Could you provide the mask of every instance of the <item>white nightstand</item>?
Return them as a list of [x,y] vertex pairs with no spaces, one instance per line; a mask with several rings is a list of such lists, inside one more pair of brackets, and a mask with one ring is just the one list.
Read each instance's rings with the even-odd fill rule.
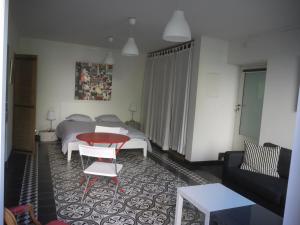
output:
[[39,131],[40,141],[43,142],[52,142],[57,141],[57,137],[54,130],[48,131],[50,130],[42,130],[44,131]]
[[132,120],[128,121],[126,121],[125,124],[129,126],[138,130],[140,130],[140,126],[141,127],[139,122]]

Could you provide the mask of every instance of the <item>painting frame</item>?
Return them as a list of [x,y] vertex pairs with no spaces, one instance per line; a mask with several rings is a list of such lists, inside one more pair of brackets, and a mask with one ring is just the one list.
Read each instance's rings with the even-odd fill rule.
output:
[[76,61],[75,66],[75,100],[87,100],[106,101],[110,101],[112,94],[112,74],[113,66],[108,64],[94,63]]

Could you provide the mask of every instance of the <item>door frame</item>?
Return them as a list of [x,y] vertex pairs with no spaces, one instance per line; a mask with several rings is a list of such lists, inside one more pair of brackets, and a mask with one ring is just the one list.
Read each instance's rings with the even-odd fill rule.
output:
[[232,145],[233,150],[244,150],[244,141],[247,139],[251,139],[250,137],[244,136],[239,134],[240,124],[241,115],[242,109],[241,111],[243,98],[244,91],[245,71],[257,71],[266,70],[267,72],[267,66],[264,62],[264,64],[258,64],[245,66],[241,66],[239,70],[240,77],[239,82],[238,93],[237,98],[237,102],[234,109],[236,113],[235,118],[234,127],[234,131]]
[[[15,63],[18,58],[21,59],[35,60],[36,64],[35,71],[35,75],[34,77],[35,81],[35,85],[34,102],[35,100],[34,109],[34,116],[35,120],[34,121],[34,125],[35,129],[32,134],[33,134],[33,140],[31,141],[35,142],[35,138],[36,122],[36,104],[37,86],[37,63],[38,57],[37,55],[25,54],[14,54],[14,61]],[[13,116],[13,120],[12,129],[13,127],[12,134],[12,146],[14,149],[14,135],[15,119],[14,121],[15,115],[15,104],[14,106],[15,100],[14,101],[15,93],[15,86],[13,86],[13,96],[14,96],[12,100],[13,110],[12,109]],[[34,155],[36,151],[36,148],[35,144],[33,144],[34,148],[32,152]],[[22,152],[22,148],[17,150],[21,150]],[[16,65],[14,62],[14,66]],[[14,69],[13,71],[15,71]],[[15,77],[14,75],[13,77]],[[27,152],[26,150],[25,152]]]
[[[6,87],[7,55],[8,21],[8,8],[9,0],[0,0],[0,57],[0,85],[1,89],[0,94],[0,150],[0,206],[0,215],[3,215],[4,211],[4,179],[5,157],[5,109]],[[0,221],[0,225],[4,222],[2,218]]]

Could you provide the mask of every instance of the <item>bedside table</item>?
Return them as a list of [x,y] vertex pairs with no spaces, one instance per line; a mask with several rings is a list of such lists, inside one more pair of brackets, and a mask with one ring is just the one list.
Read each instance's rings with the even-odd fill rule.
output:
[[54,130],[48,131],[50,130],[41,130],[43,131],[39,131],[40,141],[43,142],[52,142],[57,141],[57,137]]
[[126,121],[125,124],[129,126],[138,130],[140,130],[141,125],[140,124],[139,122],[132,120],[128,121]]

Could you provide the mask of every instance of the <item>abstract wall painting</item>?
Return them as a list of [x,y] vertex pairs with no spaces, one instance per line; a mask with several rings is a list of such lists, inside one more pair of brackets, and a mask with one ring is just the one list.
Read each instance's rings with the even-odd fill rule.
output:
[[80,62],[76,62],[75,73],[75,99],[80,100],[100,100],[107,101],[111,100],[112,90],[112,71],[113,67],[112,65],[92,63]]

